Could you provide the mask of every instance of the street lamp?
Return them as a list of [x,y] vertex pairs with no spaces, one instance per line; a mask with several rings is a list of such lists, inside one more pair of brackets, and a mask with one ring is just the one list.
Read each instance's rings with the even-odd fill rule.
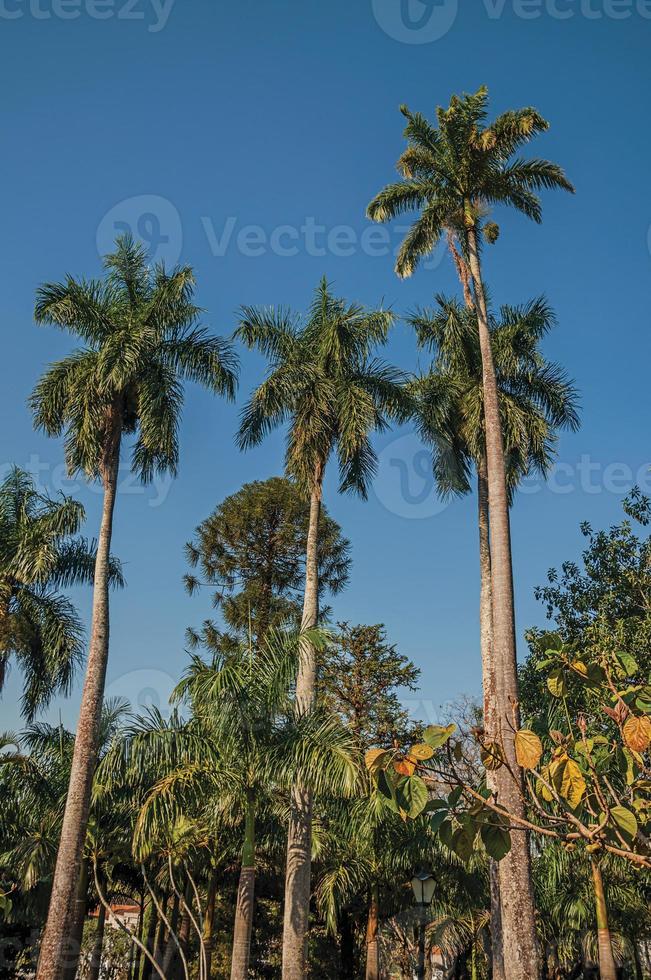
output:
[[416,904],[420,911],[420,917],[418,941],[418,951],[417,980],[425,980],[425,930],[427,915],[426,910],[431,903],[434,894],[435,882],[433,876],[425,870],[420,870],[413,875],[411,884]]
[[433,876],[425,870],[421,870],[414,875],[411,882],[416,904],[421,907],[425,907],[430,905],[433,897],[435,884]]

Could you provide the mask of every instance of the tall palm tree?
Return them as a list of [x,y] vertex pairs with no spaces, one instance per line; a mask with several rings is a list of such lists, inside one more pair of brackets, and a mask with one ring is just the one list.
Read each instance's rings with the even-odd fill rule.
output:
[[93,772],[97,761],[99,726],[109,647],[109,557],[122,442],[125,436],[134,435],[131,469],[145,482],[158,472],[176,472],[178,461],[178,425],[183,396],[183,380],[192,379],[220,394],[233,397],[236,383],[235,362],[229,346],[197,325],[200,310],[193,302],[194,278],[189,266],[168,272],[161,265],[151,270],[146,263],[146,250],[128,235],[118,238],[115,252],[105,258],[106,276],[103,281],[68,280],[44,285],[38,289],[35,315],[38,323],[57,325],[81,338],[85,345],[47,369],[30,398],[36,426],[52,436],[66,435],[65,448],[68,471],[102,481],[104,496],[95,566],[91,635],[69,787],[47,924],[43,936],[37,974],[40,980],[60,980],[66,940],[84,846]]
[[[480,257],[480,237],[494,243],[500,229],[486,218],[487,209],[497,204],[513,207],[538,223],[542,218],[538,191],[547,188],[573,189],[560,167],[546,160],[514,158],[518,150],[549,125],[534,108],[508,111],[487,125],[488,94],[483,87],[476,94],[452,98],[448,109],[438,108],[436,128],[420,114],[401,107],[408,123],[404,132],[409,144],[397,164],[405,179],[384,188],[369,205],[368,214],[373,220],[386,221],[408,210],[421,209],[421,213],[403,241],[395,268],[401,278],[412,274],[420,259],[435,247],[443,234],[453,229],[457,235],[470,271],[470,285],[476,310],[483,372],[486,441],[487,483],[490,506],[490,542],[493,626],[493,649],[500,723],[512,714],[512,704],[517,702],[517,669],[511,550],[508,508],[508,489],[496,374],[491,344],[488,311]],[[515,833],[511,851],[500,865],[505,967],[509,980],[528,980],[539,972],[528,839],[524,833]],[[509,786],[499,777],[501,799],[519,815],[524,815],[524,802],[516,782]],[[508,762],[518,772],[513,741],[505,739]]]
[[[59,590],[70,585],[93,582],[95,547],[78,535],[86,515],[80,503],[67,496],[55,500],[38,492],[31,475],[14,466],[0,486],[0,693],[3,687],[9,662],[13,655],[22,669],[24,677],[22,712],[28,721],[32,721],[37,711],[46,707],[55,692],[69,693],[75,670],[83,655],[83,628],[73,605]],[[123,584],[119,563],[109,558],[109,576],[115,584]]]
[[[313,303],[303,321],[284,310],[243,309],[237,335],[251,348],[257,348],[270,359],[270,372],[243,412],[238,442],[243,449],[258,443],[274,428],[288,421],[289,425],[286,458],[287,475],[296,479],[311,499],[306,552],[306,568],[302,630],[314,628],[318,618],[318,527],[324,476],[329,459],[334,453],[338,457],[341,492],[356,492],[365,497],[376,461],[369,434],[386,429],[391,418],[399,418],[407,411],[401,373],[373,357],[374,348],[386,342],[393,315],[386,310],[369,310],[333,296],[324,277],[315,292]],[[283,980],[304,980],[306,949],[310,899],[312,792],[305,779],[299,779],[294,787],[288,836],[283,939]],[[296,709],[299,714],[310,713],[315,701],[316,657],[311,644],[302,644],[296,690]]]
[[[436,310],[421,310],[407,318],[416,331],[419,346],[436,351],[436,357],[429,373],[412,383],[417,425],[422,438],[432,446],[434,473],[440,495],[470,492],[470,470],[475,470],[477,488],[480,568],[480,641],[483,681],[484,726],[487,740],[493,741],[499,734],[495,668],[492,651],[491,568],[482,367],[475,306],[467,301],[464,307],[439,295]],[[533,472],[545,477],[554,458],[557,429],[576,429],[579,423],[576,391],[557,365],[547,362],[539,351],[539,343],[556,321],[553,313],[541,297],[521,307],[503,306],[498,317],[490,316],[490,330],[497,377],[510,499],[520,480]],[[501,972],[501,915],[499,905],[499,870],[491,859],[491,930],[496,978]],[[488,772],[486,778],[492,787],[495,783],[495,774]]]

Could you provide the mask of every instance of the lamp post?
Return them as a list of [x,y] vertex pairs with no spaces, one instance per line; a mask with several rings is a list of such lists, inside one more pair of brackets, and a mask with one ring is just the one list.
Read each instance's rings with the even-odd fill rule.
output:
[[425,980],[425,939],[426,911],[433,898],[435,883],[433,876],[425,870],[420,870],[413,877],[411,883],[416,905],[419,909],[418,960],[416,980]]

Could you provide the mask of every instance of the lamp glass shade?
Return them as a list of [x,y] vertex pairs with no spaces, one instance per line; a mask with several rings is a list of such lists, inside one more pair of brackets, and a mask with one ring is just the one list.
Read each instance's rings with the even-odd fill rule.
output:
[[433,876],[426,872],[422,871],[413,876],[411,883],[416,903],[424,906],[430,904],[433,898],[435,883]]

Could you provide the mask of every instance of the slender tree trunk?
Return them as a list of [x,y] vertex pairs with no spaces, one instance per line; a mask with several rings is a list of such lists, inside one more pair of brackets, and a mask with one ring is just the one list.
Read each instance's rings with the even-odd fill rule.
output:
[[[134,945],[134,958],[131,973],[131,980],[138,980],[140,969],[142,954],[140,948]],[[141,892],[140,901],[140,908],[138,922],[137,935],[141,942],[143,938],[144,924],[145,904],[144,893]]]
[[[292,789],[286,864],[283,939],[282,980],[305,980],[307,965],[307,943],[311,886],[312,791],[299,778]],[[319,467],[316,473],[310,501],[310,512],[306,551],[306,575],[302,623],[302,629],[314,628],[318,620],[318,527],[321,505],[323,470]],[[315,651],[309,643],[301,645],[299,668],[296,686],[296,712],[301,715],[311,711],[315,700],[316,664]]]
[[109,648],[109,562],[119,463],[120,430],[116,425],[102,469],[104,489],[103,507],[95,565],[91,632],[88,659],[74,746],[68,791],[46,925],[43,933],[36,980],[62,980],[77,882],[79,878],[88,821],[92,783],[99,749],[99,732]]
[[180,904],[178,895],[175,892],[173,901],[171,914],[169,918],[170,927],[167,931],[165,942],[165,949],[162,964],[162,971],[166,976],[170,973],[174,960],[174,958],[178,951],[178,947],[174,937],[177,935],[179,915],[179,908]]
[[105,930],[106,912],[104,905],[100,903],[98,915],[97,927],[90,960],[88,977],[87,980],[99,980],[101,967],[104,935]]
[[[165,944],[166,926],[163,917],[159,916],[158,926],[155,938],[153,955],[156,963],[162,966],[165,950]],[[160,899],[160,905],[167,918],[168,913],[168,896],[165,892]],[[150,968],[148,976],[153,978],[157,975],[153,965],[149,964]]]
[[84,858],[81,863],[81,868],[71,915],[67,954],[63,972],[64,980],[75,980],[78,968],[87,909],[88,876],[89,870],[88,858]]
[[[191,924],[191,920],[189,912],[189,903],[191,899],[189,888],[186,892],[179,930],[179,943],[187,961],[190,942]],[[184,980],[186,975],[183,962],[181,958],[178,948],[173,959],[170,980]]]
[[217,877],[214,871],[212,872],[209,879],[207,894],[203,935],[205,947],[206,965],[206,980],[211,980],[212,963],[212,959],[214,943],[214,931],[215,913],[217,890]]
[[[156,910],[153,902],[150,902],[147,917],[147,923],[145,941],[145,946],[148,952],[155,957],[155,939],[158,919]],[[148,959],[143,957],[140,973],[135,980],[146,980],[150,976],[152,967]]]
[[[499,800],[514,816],[525,817],[522,774],[515,757],[514,741],[506,719],[519,727],[517,666],[509,510],[498,392],[475,227],[471,224],[467,229],[468,253],[474,288],[483,371],[485,433],[490,517],[490,540],[493,629],[493,653],[497,690],[498,723],[501,729],[501,739],[513,778],[504,766],[495,773]],[[510,980],[535,980],[540,974],[540,961],[537,940],[528,833],[514,829],[510,853],[499,863],[500,898],[505,976]]]
[[617,980],[617,970],[613,954],[606,902],[600,865],[598,860],[592,856],[591,863],[595,897],[598,938],[599,966],[600,980]]
[[340,980],[354,980],[355,974],[355,942],[350,913],[345,909],[340,912],[339,919],[340,955]]
[[[483,681],[483,714],[486,737],[490,741],[494,741],[499,731],[496,695],[496,681],[493,657],[493,632],[489,509],[486,459],[484,454],[477,467],[480,574],[480,641]],[[490,918],[492,980],[505,980],[503,951],[502,926],[499,881],[499,863],[489,857]],[[491,790],[495,790],[495,781],[492,772],[487,772],[487,785]]]
[[377,883],[373,883],[370,890],[370,897],[367,922],[366,939],[366,971],[365,976],[366,980],[379,980],[380,975],[379,960],[379,939],[378,935],[379,921],[379,896]]
[[242,854],[242,862],[239,880],[235,917],[231,970],[231,980],[248,980],[255,891],[255,803],[252,792],[248,794],[245,827],[245,837]]

